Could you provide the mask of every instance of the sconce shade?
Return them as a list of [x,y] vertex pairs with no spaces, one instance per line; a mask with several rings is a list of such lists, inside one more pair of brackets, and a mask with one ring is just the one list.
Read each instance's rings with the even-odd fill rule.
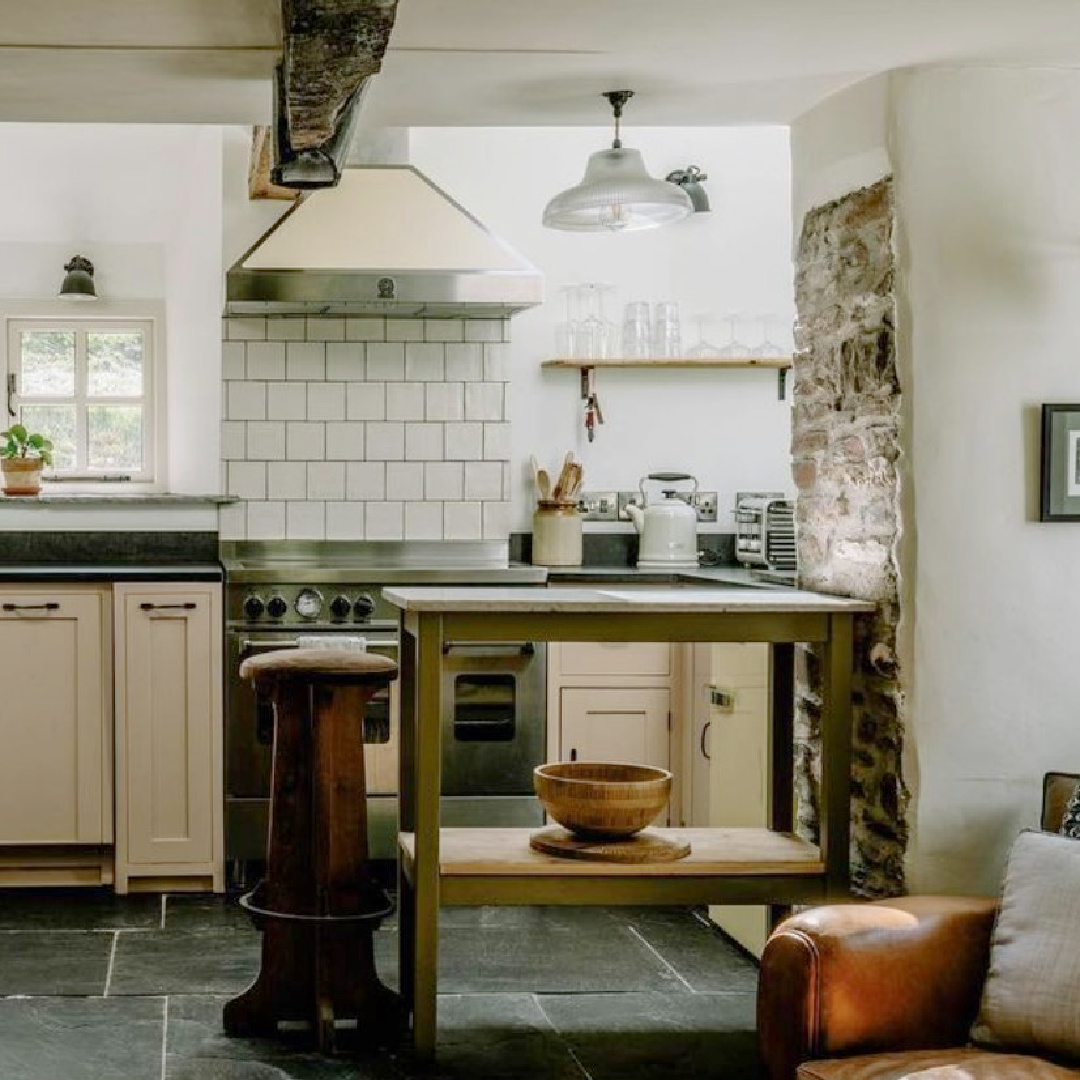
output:
[[708,194],[700,182],[707,179],[707,175],[698,167],[693,164],[684,169],[675,170],[667,175],[666,181],[679,186],[689,196],[694,212],[710,212],[710,206]]
[[93,278],[94,270],[93,264],[84,257],[76,255],[63,267],[66,272],[59,294],[62,298],[75,301],[93,301],[98,299],[96,292]]
[[647,172],[641,153],[634,149],[621,147],[597,151],[590,155],[584,177],[580,183],[555,196],[548,204],[543,214],[543,225],[550,228],[580,232],[611,231],[631,231],[657,227],[680,220],[692,212],[691,200],[680,187],[651,177]]

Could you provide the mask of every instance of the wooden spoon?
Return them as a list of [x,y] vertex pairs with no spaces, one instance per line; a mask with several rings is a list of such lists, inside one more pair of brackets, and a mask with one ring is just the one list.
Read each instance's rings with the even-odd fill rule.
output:
[[539,468],[536,479],[540,497],[544,501],[551,501],[552,497],[551,482],[547,471]]

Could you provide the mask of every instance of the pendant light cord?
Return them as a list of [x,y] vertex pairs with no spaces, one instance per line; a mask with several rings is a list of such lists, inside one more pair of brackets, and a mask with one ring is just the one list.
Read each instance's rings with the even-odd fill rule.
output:
[[620,123],[625,103],[634,95],[634,91],[630,90],[605,91],[602,96],[607,98],[613,110],[615,125],[615,135],[612,145],[612,149],[621,149],[622,145],[620,127]]

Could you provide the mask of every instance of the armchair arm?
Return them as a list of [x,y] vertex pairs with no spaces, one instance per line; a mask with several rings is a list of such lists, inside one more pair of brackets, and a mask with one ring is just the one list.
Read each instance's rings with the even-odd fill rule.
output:
[[909,897],[886,901],[819,907],[789,918],[773,932],[762,955],[758,997],[758,1040],[770,1080],[793,1080],[799,1062],[875,1049],[918,1049],[963,1045],[977,1009],[988,964],[989,944],[998,903],[993,899],[953,897]]

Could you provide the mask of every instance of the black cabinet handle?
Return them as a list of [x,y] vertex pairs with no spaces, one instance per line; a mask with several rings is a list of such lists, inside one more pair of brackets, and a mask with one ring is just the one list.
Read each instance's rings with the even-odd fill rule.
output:
[[144,602],[139,605],[142,611],[168,610],[194,610],[198,606],[196,602],[189,602],[169,604],[157,604],[149,602]]
[[28,610],[39,610],[54,611],[59,610],[61,606],[59,602],[48,602],[40,604],[19,604],[7,602],[2,605],[3,610],[9,612]]
[[702,754],[706,760],[711,760],[711,755],[707,747],[707,737],[709,729],[711,726],[711,720],[706,722],[701,731],[700,742],[700,749]]

